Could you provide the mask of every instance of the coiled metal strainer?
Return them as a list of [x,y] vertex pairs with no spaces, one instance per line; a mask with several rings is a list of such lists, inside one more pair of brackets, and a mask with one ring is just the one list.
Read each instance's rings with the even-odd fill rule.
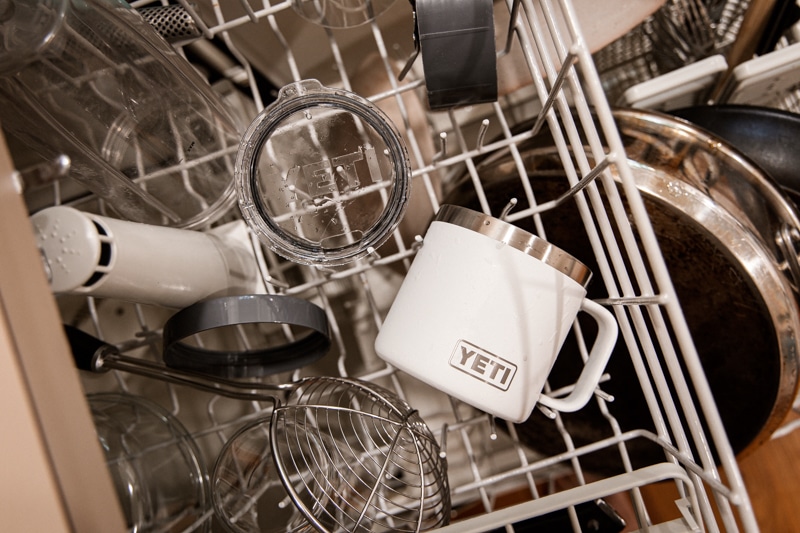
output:
[[212,477],[212,497],[216,514],[230,530],[239,533],[263,533],[267,531],[309,531],[310,526],[320,531],[381,531],[418,532],[436,528],[449,523],[450,495],[444,455],[422,417],[407,402],[380,386],[362,380],[338,377],[306,377],[295,382],[279,384],[238,381],[171,368],[120,354],[117,348],[76,329],[65,327],[78,368],[94,372],[116,369],[243,400],[271,401],[275,406],[270,416],[263,417],[238,430],[226,443],[217,459]]
[[[270,418],[257,421],[244,428],[229,440],[219,457],[212,480],[217,513],[224,518],[245,516],[248,506],[251,513],[265,513],[264,503],[257,501],[270,489],[274,489],[275,476],[265,475],[273,466],[289,497],[308,522],[319,531],[424,531],[445,525],[449,522],[450,502],[445,460],[432,434],[418,413],[399,397],[374,384],[346,378],[319,377],[302,379],[289,396],[286,404],[277,404]],[[262,519],[245,518],[254,524]],[[263,438],[269,426],[269,440]],[[253,438],[259,443],[251,447]]]

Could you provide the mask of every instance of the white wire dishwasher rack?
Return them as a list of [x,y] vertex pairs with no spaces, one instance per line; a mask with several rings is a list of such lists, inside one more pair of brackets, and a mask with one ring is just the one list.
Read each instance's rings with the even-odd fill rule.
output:
[[[333,354],[293,375],[269,377],[279,382],[315,374],[355,377],[387,386],[419,411],[446,452],[453,510],[451,524],[442,531],[524,530],[522,522],[554,512],[563,513],[571,530],[580,531],[578,505],[603,498],[628,521],[628,531],[756,531],[758,527],[732,451],[676,295],[573,8],[568,0],[508,0],[495,6],[501,95],[498,102],[439,112],[425,111],[423,78],[418,63],[402,82],[396,75],[413,50],[411,6],[402,0],[369,24],[342,30],[330,30],[304,21],[294,13],[291,1],[215,0],[180,1],[206,40],[215,41],[228,51],[221,68],[234,94],[247,96],[240,112],[247,121],[274,98],[273,88],[312,77],[326,85],[354,91],[390,113],[410,150],[414,196],[407,223],[395,231],[391,253],[373,254],[341,270],[326,271],[284,261],[251,239],[267,291],[309,299],[325,307],[333,336]],[[524,170],[518,146],[544,128],[550,129],[584,225],[573,230],[587,233],[599,268],[593,284],[603,284],[608,296],[603,301],[615,314],[638,380],[627,385],[642,390],[651,420],[647,428],[621,428],[614,414],[627,408],[598,388],[595,399],[608,431],[594,442],[575,444],[559,414],[535,418],[555,432],[561,453],[544,452],[521,444],[515,426],[493,419],[389,367],[374,354],[373,342],[402,277],[412,261],[428,220],[457,181],[472,189],[484,211],[500,215],[486,198],[479,169],[480,159],[507,150],[522,175]],[[182,420],[211,466],[224,443],[242,424],[270,413],[272,404],[234,399],[112,370],[108,375],[82,375],[85,392],[122,391],[148,396]],[[59,297],[57,303],[65,321],[82,328],[134,357],[161,362],[161,329],[172,310],[89,297]],[[674,491],[671,517],[655,519],[649,489],[666,485]],[[509,211],[506,221],[532,219],[543,234],[547,228],[540,215],[546,209],[529,196],[526,206]],[[662,451],[660,461],[636,466],[629,458],[630,445],[644,440]],[[621,467],[609,475],[583,466],[586,458],[610,450]],[[188,532],[216,522],[210,509]],[[247,349],[251,333],[242,329],[239,341]],[[95,210],[97,203],[80,201],[74,207]],[[160,5],[156,2],[132,2],[134,8]],[[520,130],[514,126],[532,119],[533,126]],[[187,56],[203,46],[187,45]],[[238,217],[235,207],[223,223]]]

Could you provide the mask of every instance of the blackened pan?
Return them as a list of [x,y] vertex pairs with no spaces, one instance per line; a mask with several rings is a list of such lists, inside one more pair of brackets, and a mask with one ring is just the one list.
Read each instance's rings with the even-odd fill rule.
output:
[[[800,333],[800,314],[782,248],[775,240],[787,231],[796,231],[800,224],[794,207],[779,190],[778,185],[736,150],[692,125],[668,115],[632,110],[619,110],[614,113],[639,191],[640,190],[733,450],[743,455],[765,441],[789,413],[798,385],[798,344]],[[655,428],[625,344],[619,341],[608,367],[611,379],[601,387],[616,398],[608,407],[623,431]],[[526,178],[539,204],[558,197],[567,187],[560,160],[549,134],[539,134],[519,147]],[[526,209],[525,193],[513,156],[497,152],[478,164],[478,172],[493,213],[500,212],[512,196],[520,201],[516,209]],[[587,264],[595,272],[599,271],[574,202],[568,202],[541,215],[547,239]],[[609,424],[597,405],[591,403],[580,412],[562,414],[564,425],[576,446],[594,443],[613,435]],[[517,428],[520,440],[535,450],[552,456],[566,450],[563,438],[553,422],[537,411]],[[568,339],[549,377],[553,389],[573,383],[581,366],[575,364],[578,349],[575,339]],[[583,467],[608,476],[623,471],[619,453],[612,448],[582,458]],[[665,460],[663,450],[643,439],[630,442],[628,448],[634,468]],[[454,187],[444,201],[479,209],[478,200],[468,178]],[[607,297],[603,282],[596,278],[589,287],[589,298]],[[532,219],[523,219],[514,223],[537,234]],[[582,324],[583,331],[591,336],[591,324]]]

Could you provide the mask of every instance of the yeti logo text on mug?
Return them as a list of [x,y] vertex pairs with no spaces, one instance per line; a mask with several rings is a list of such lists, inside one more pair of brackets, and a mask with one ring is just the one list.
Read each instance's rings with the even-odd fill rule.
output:
[[516,365],[470,343],[460,339],[456,344],[450,360],[450,365],[463,372],[477,379],[504,391],[508,390],[517,369]]

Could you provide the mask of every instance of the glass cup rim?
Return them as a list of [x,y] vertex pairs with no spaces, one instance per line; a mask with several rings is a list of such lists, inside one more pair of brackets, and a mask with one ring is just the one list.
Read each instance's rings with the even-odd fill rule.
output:
[[[111,468],[115,464],[124,463],[130,465],[135,474],[131,479],[133,483],[133,498],[144,495],[142,502],[148,502],[171,481],[147,475],[140,466],[133,466],[141,462],[144,454],[157,452],[167,446],[173,447],[183,460],[181,465],[187,475],[187,481],[193,491],[191,495],[197,499],[194,505],[197,518],[210,509],[208,478],[208,472],[199,446],[187,429],[176,417],[160,405],[146,397],[122,392],[98,392],[87,394],[86,398],[100,439],[100,426],[104,427],[113,435],[121,439],[128,435],[132,435],[130,424],[152,423],[157,425],[169,439],[144,446],[127,439],[132,448],[126,450],[117,457],[106,456],[107,467]],[[133,529],[138,530],[146,525],[141,516],[133,516],[127,517],[133,521]],[[157,505],[151,502],[144,504],[150,506],[149,513],[157,514]],[[209,531],[210,521],[205,521],[199,531]],[[114,410],[115,418],[107,418],[109,409]],[[120,416],[119,409],[124,410],[124,415],[130,415],[130,420]],[[157,487],[149,485],[156,482]],[[130,503],[137,503],[131,499]]]

